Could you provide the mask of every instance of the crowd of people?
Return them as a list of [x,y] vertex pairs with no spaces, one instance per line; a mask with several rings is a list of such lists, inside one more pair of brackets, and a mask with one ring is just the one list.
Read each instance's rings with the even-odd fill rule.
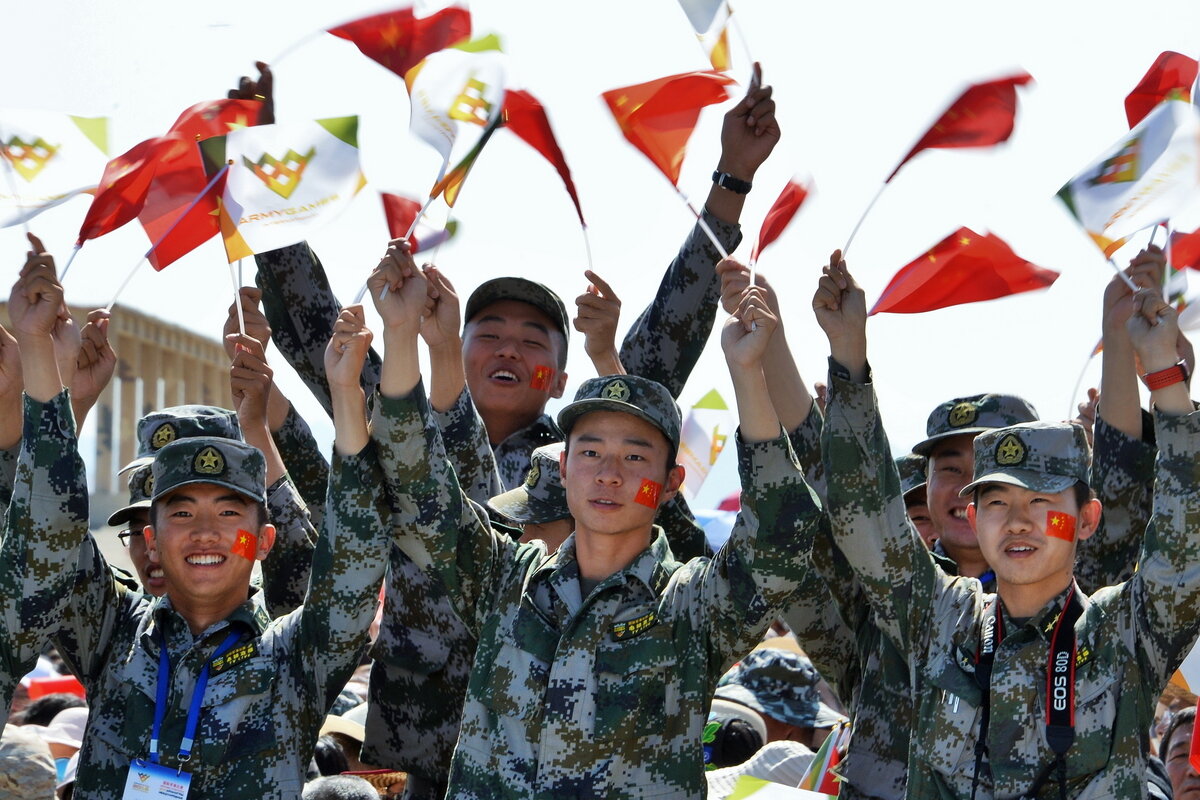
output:
[[[53,259],[35,235],[9,301],[10,329],[0,335],[0,493],[8,505],[0,562],[0,698],[9,721],[0,740],[0,797],[372,798],[730,797],[743,775],[796,787],[832,761],[837,794],[850,798],[1184,797],[1198,776],[1190,760],[1195,698],[1166,688],[1200,633],[1199,416],[1189,394],[1192,353],[1163,294],[1163,252],[1146,248],[1105,294],[1102,384],[1071,422],[1042,421],[1028,401],[1002,393],[951,398],[930,411],[926,438],[905,455],[890,448],[868,362],[865,297],[838,251],[823,270],[810,305],[829,342],[829,374],[815,398],[789,351],[782,303],[766,279],[717,251],[737,248],[743,200],[779,137],[770,88],[754,85],[723,121],[721,155],[703,213],[618,348],[620,302],[612,286],[593,272],[572,313],[553,289],[515,275],[485,281],[465,299],[436,266],[418,266],[406,240],[390,241],[367,286],[382,326],[369,331],[362,306],[339,304],[314,253],[303,243],[257,256],[257,288],[243,288],[224,331],[234,409],[178,405],[137,421],[138,458],[124,467],[130,501],[108,519],[114,531],[88,532],[88,490],[76,432],[117,366],[102,310],[74,329]],[[679,397],[722,307],[720,340],[736,397],[741,510],[729,540],[714,553],[681,493]],[[335,441],[328,458],[274,380],[266,349],[271,341],[332,417]],[[77,678],[87,697],[25,698],[21,679],[40,661]],[[555,418],[545,408],[569,389],[564,369],[573,328],[595,368]],[[137,575],[110,566],[94,536],[120,536]],[[267,87],[245,77],[234,95],[259,96]],[[980,363],[1005,342],[980,340]],[[1150,389],[1150,411],[1140,408],[1139,375]]]

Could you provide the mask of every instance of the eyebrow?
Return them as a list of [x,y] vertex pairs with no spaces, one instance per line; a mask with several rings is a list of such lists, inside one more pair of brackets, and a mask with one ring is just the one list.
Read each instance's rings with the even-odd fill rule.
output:
[[[532,320],[526,320],[521,322],[522,326],[533,328],[549,337],[550,335],[550,329],[545,325],[539,322]],[[492,314],[477,318],[474,324],[481,324],[489,322],[496,322],[503,323],[508,321],[508,319],[497,315]]]
[[[645,439],[638,437],[627,437],[621,440],[624,444],[647,448],[653,448],[653,443]],[[575,440],[576,442],[599,443],[605,440],[595,434],[579,434]]]
[[[248,500],[242,495],[236,492],[231,491],[215,498],[214,502],[235,502],[243,506],[248,504]],[[165,501],[165,505],[169,507],[182,502],[189,502],[194,503],[199,502],[194,496],[184,493],[174,493]]]

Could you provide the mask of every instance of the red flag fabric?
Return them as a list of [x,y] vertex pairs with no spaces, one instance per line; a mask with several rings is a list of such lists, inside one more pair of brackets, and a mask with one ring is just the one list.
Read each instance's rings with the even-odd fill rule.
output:
[[151,181],[162,164],[178,159],[182,153],[195,149],[195,144],[175,136],[148,138],[125,153],[109,161],[81,227],[77,244],[113,231],[135,218],[143,208]]
[[760,253],[781,234],[807,197],[810,190],[801,183],[793,179],[784,188],[767,214],[750,258],[751,263],[757,262]]
[[[818,793],[835,796],[839,794],[840,789],[839,782],[833,768],[840,764],[840,752],[835,744],[830,753],[829,759],[823,774],[821,782],[814,791]],[[835,731],[840,730],[835,727]]]
[[167,133],[176,134],[188,139],[200,140],[214,136],[228,134],[231,130],[257,125],[262,103],[256,100],[221,99],[198,103],[183,111]]
[[525,90],[507,90],[503,111],[503,125],[544,156],[557,170],[576,209],[581,225],[586,225],[574,183],[563,153],[557,142],[542,104]]
[[731,77],[715,71],[701,71],[665,77],[645,83],[614,89],[602,94],[624,136],[653,162],[673,184],[677,184],[687,142],[696,124],[701,108],[728,99],[727,85],[734,82]]
[[1191,268],[1200,270],[1200,229],[1190,233],[1184,234],[1176,232],[1172,233],[1170,244],[1170,264],[1175,269]]
[[1125,99],[1125,108],[1130,129],[1134,127],[1143,119],[1161,102],[1174,93],[1184,99],[1189,99],[1192,86],[1196,80],[1198,72],[1198,63],[1195,59],[1173,51],[1163,51],[1141,80]]
[[401,77],[429,54],[448,47],[471,36],[471,17],[467,9],[455,4],[424,17],[417,17],[411,6],[355,20],[327,30],[333,35],[351,41],[362,53]]
[[554,378],[556,371],[551,367],[543,365],[537,365],[531,378],[531,387],[536,390],[548,392],[552,390]]
[[721,501],[718,506],[718,510],[723,511],[731,511],[735,512],[740,511],[741,506],[740,501],[740,489]]
[[970,85],[948,108],[901,161],[885,182],[889,182],[899,171],[902,166],[923,150],[933,148],[956,148],[989,146],[1008,140],[1014,127],[1017,101],[1016,87],[1031,82],[1033,77],[1026,72],[1006,78]]
[[991,299],[1047,287],[1057,279],[1059,273],[1038,267],[1016,255],[1002,239],[992,234],[980,235],[966,227],[962,227],[896,273],[869,313],[918,313],[956,305]]
[[[410,197],[380,192],[390,236],[392,239],[405,237],[421,208],[421,203]],[[428,226],[419,226],[410,238],[413,254],[427,251],[452,238],[457,229],[457,222],[451,219],[443,230],[433,230]]]

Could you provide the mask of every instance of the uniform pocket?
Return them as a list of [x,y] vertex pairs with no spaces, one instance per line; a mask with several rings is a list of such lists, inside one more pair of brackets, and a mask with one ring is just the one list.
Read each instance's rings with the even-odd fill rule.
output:
[[609,640],[603,641],[596,655],[597,686],[595,728],[595,737],[600,740],[644,736],[664,732],[667,722],[667,693],[669,683],[673,680],[677,658],[668,625],[660,624],[629,640],[616,642]]
[[277,667],[273,660],[265,657],[255,657],[244,661],[210,678],[203,698],[193,757],[206,765],[216,765],[234,758],[254,757],[277,748],[276,719],[286,710],[275,707]]
[[956,663],[944,660],[936,666],[937,672],[926,676],[931,694],[924,699],[925,707],[918,724],[924,731],[937,731],[937,737],[921,737],[914,731],[913,747],[917,749],[918,758],[942,775],[971,774],[974,769],[975,748],[980,720],[981,692],[973,674],[965,671]]

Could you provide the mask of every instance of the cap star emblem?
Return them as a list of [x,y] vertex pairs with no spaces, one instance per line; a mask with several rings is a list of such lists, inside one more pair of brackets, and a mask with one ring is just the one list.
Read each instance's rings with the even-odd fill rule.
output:
[[193,469],[195,473],[205,475],[217,475],[223,472],[225,468],[225,460],[221,453],[214,447],[210,445],[198,452],[193,461]]
[[153,449],[158,450],[175,440],[176,436],[176,432],[173,426],[169,423],[163,423],[156,428],[152,434],[150,442]]
[[961,427],[973,423],[977,418],[978,414],[978,410],[975,404],[968,402],[961,402],[954,405],[950,410],[948,418],[949,424],[953,427]]
[[995,455],[996,464],[1000,466],[1013,466],[1022,463],[1026,456],[1026,448],[1019,438],[1014,434],[1010,433],[1001,439],[996,448]]
[[617,379],[606,385],[602,391],[602,398],[624,402],[629,400],[630,391],[627,385],[623,380]]

